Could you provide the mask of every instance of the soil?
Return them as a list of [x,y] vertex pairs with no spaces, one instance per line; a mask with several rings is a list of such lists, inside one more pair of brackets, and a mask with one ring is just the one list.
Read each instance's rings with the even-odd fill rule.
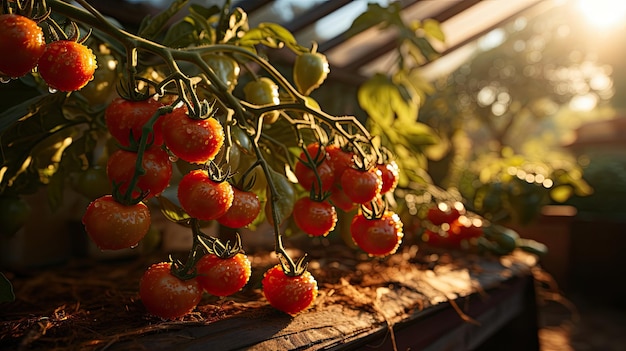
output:
[[[16,301],[0,305],[0,349],[30,350],[101,349],[143,335],[194,326],[202,326],[242,313],[262,316],[273,310],[262,297],[260,282],[264,271],[278,262],[272,252],[257,252],[248,255],[252,264],[252,277],[244,289],[237,294],[224,298],[205,295],[194,312],[178,320],[166,321],[146,314],[138,295],[138,282],[146,267],[155,262],[167,260],[167,254],[142,255],[130,259],[111,261],[101,261],[85,258],[73,259],[59,266],[8,272],[4,272],[15,287]],[[499,259],[458,252],[447,252],[425,249],[414,244],[404,244],[402,251],[383,259],[373,259],[343,245],[320,242],[308,249],[310,260],[309,269],[318,282],[320,293],[312,310],[331,304],[352,304],[362,308],[372,309],[377,287],[386,287],[392,284],[403,284],[401,271],[413,270],[428,271],[443,267],[461,267],[479,269],[476,261],[488,259]],[[417,299],[411,308],[422,309],[431,301]],[[292,257],[298,257],[303,253],[292,248]]]

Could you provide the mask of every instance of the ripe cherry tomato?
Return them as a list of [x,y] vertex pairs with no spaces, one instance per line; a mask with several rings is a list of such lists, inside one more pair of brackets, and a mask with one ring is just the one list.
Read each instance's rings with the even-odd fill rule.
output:
[[293,217],[296,224],[300,229],[309,235],[314,236],[326,236],[334,229],[337,222],[337,214],[334,206],[326,201],[316,201],[307,196],[296,201],[294,208]]
[[328,155],[329,161],[334,173],[335,177],[335,182],[340,184],[341,177],[346,169],[353,167],[354,163],[353,159],[354,153],[345,151],[339,146],[334,144],[326,146],[326,151]]
[[216,182],[210,179],[206,171],[202,170],[194,170],[184,176],[180,181],[178,187],[178,198],[183,209],[192,217],[202,220],[214,220],[224,215],[232,205],[234,194],[232,186],[226,181],[220,182]]
[[[321,181],[321,190],[324,192],[330,190],[335,179],[333,171],[328,160],[328,155],[323,150],[319,150],[319,143],[312,143],[307,146],[307,151],[313,160],[314,163],[321,162],[316,168],[316,170]],[[302,162],[303,161],[308,161],[306,155],[303,151],[300,155],[300,159],[296,163],[295,170],[294,172],[300,185],[306,190],[311,190],[314,186],[316,190],[320,187],[319,186],[318,180],[312,167]]]
[[399,179],[399,167],[395,161],[391,161],[390,163],[382,164],[378,164],[377,167],[381,172],[382,181],[382,185],[380,193],[384,194],[395,189],[398,183]]
[[103,250],[117,250],[136,246],[139,242],[146,234],[150,227],[150,212],[147,206],[141,202],[134,205],[127,206],[115,201],[111,195],[106,195],[91,202],[87,208],[82,220],[87,233],[98,247]]
[[[136,185],[143,193],[147,192],[146,198],[150,198],[159,195],[169,184],[172,174],[172,163],[170,162],[168,153],[159,147],[154,147],[145,150],[142,160],[142,165],[145,171],[144,175],[140,176]],[[119,189],[121,193],[125,193],[136,170],[136,165],[138,154],[135,152],[119,149],[110,155],[107,164],[107,175],[112,184],[119,184]],[[133,196],[139,195],[139,191],[135,191]]]
[[351,223],[350,229],[351,235],[355,243],[364,251],[372,256],[384,256],[395,253],[401,242],[403,236],[402,223],[398,215],[388,210],[381,218],[368,219],[361,213],[355,215]]
[[151,265],[142,276],[139,286],[139,292],[141,300],[147,311],[151,314],[158,317],[166,319],[177,319],[193,311],[200,301],[202,296],[202,290],[196,278],[192,278],[187,280],[182,280],[171,273],[171,262],[162,262]]
[[3,54],[0,57],[0,73],[15,78],[23,76],[30,72],[36,66],[39,59],[45,51],[46,45],[42,29],[32,19],[16,14],[4,14],[0,16],[0,50]]
[[222,147],[224,142],[225,134],[222,126],[218,120],[212,117],[201,120],[196,120],[189,117],[187,113],[187,106],[176,109],[163,117],[163,136],[165,144],[174,155],[190,163],[205,163],[213,159]]
[[233,201],[231,206],[225,214],[217,218],[218,223],[231,228],[240,228],[245,227],[252,223],[258,216],[261,210],[261,206],[259,198],[255,193],[241,190],[233,186]]
[[265,272],[262,282],[264,296],[273,307],[289,314],[294,315],[310,307],[317,296],[318,292],[317,282],[310,272],[306,271],[301,275],[297,276],[287,276],[280,265],[276,265]]
[[71,40],[59,40],[47,44],[44,52],[38,62],[38,71],[45,82],[52,88],[61,91],[75,91],[80,89],[86,85],[93,77],[97,66],[96,58],[91,49],[86,46]]
[[[132,138],[137,144],[142,136],[142,128],[152,117],[163,104],[152,98],[139,101],[132,101],[121,98],[115,98],[109,105],[105,111],[105,120],[107,128],[115,140],[123,146],[129,146],[132,132]],[[148,142],[155,146],[163,145],[162,126],[164,117],[160,117],[154,124],[152,132],[148,134]]]
[[356,208],[356,204],[350,199],[340,187],[336,182],[331,189],[330,202],[336,207],[346,212],[350,212]]
[[451,223],[460,216],[463,209],[463,205],[459,202],[451,203],[445,202],[441,202],[436,205],[428,209],[427,218],[432,224],[436,225],[440,225],[446,223]]
[[360,204],[368,203],[377,197],[380,193],[382,183],[381,172],[375,166],[366,171],[353,168],[349,168],[345,170],[341,178],[341,186],[346,195],[355,203]]
[[328,62],[325,55],[317,52],[310,52],[298,55],[295,60],[293,71],[294,82],[299,92],[304,95],[308,95],[315,89],[321,85],[330,71]]
[[220,296],[229,296],[241,290],[247,283],[251,274],[251,265],[246,255],[239,253],[234,256],[227,258],[221,258],[213,254],[207,254],[200,259],[196,265],[197,273],[197,278],[201,288],[211,295]]
[[[244,87],[244,96],[247,101],[253,104],[262,106],[271,105],[277,105],[280,103],[279,94],[279,87],[270,78],[264,77],[248,82]],[[271,111],[260,115],[263,119],[264,123],[270,124],[275,123],[279,116],[279,111]]]

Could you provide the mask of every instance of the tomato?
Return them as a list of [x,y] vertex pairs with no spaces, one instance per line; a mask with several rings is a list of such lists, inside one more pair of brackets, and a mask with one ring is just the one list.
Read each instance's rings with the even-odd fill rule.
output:
[[0,57],[0,73],[15,78],[23,76],[31,72],[46,49],[46,45],[42,29],[32,19],[16,14],[4,14],[0,16],[0,50],[3,54]]
[[[152,98],[139,101],[132,101],[121,98],[115,98],[109,105],[105,111],[105,122],[108,130],[115,140],[122,146],[129,146],[132,133],[132,140],[139,144],[142,133],[143,126],[150,120],[160,107],[165,105]],[[162,126],[164,117],[160,117],[153,126],[153,130],[148,135],[147,141],[153,145],[158,146],[163,144]]]
[[366,171],[353,168],[346,169],[343,174],[340,181],[341,186],[346,195],[354,202],[360,204],[368,203],[378,196],[382,187],[381,171],[374,167]]
[[111,194],[112,188],[106,173],[106,167],[93,166],[77,174],[72,180],[73,189],[80,194],[91,200],[98,198],[107,194]]
[[384,256],[395,253],[401,242],[403,237],[402,223],[398,215],[388,210],[381,218],[369,219],[361,213],[355,215],[351,223],[350,228],[351,235],[356,245],[371,256]]
[[[172,163],[170,162],[168,153],[159,147],[153,147],[145,150],[142,160],[142,166],[145,170],[145,174],[139,177],[136,185],[142,192],[147,193],[146,199],[159,195],[168,186],[172,176]],[[125,193],[136,170],[136,165],[138,154],[135,152],[119,149],[110,155],[107,164],[107,175],[112,184],[118,184],[120,193]],[[133,196],[138,196],[139,192],[135,190]]]
[[142,202],[132,205],[124,205],[115,201],[111,195],[106,195],[91,202],[88,206],[82,218],[82,222],[87,233],[98,247],[103,250],[117,250],[136,246],[139,242],[146,234],[150,227],[150,212],[147,206]]
[[317,52],[310,52],[298,55],[295,60],[293,71],[293,78],[298,91],[304,95],[308,95],[315,89],[321,85],[330,71],[328,62],[326,56]]
[[245,254],[239,253],[234,256],[227,258],[221,258],[213,254],[207,254],[200,259],[196,265],[198,282],[203,290],[212,295],[219,296],[229,296],[241,290],[247,283],[251,274],[251,266],[250,262]]
[[79,90],[83,87],[93,78],[97,65],[96,58],[91,49],[86,46],[71,40],[59,40],[47,44],[44,52],[38,62],[38,71],[45,82],[53,89],[66,92]]
[[[294,187],[285,176],[273,170],[270,171],[270,176],[276,190],[278,197],[277,201],[275,205],[277,213],[276,214],[279,220],[279,224],[281,223],[292,214],[296,199],[296,195]],[[272,201],[271,192],[268,185],[268,187],[266,191],[267,197],[265,208],[265,215],[269,223],[273,225],[274,221],[272,213]]]
[[451,223],[460,216],[463,209],[463,205],[459,202],[451,203],[445,202],[441,202],[434,206],[429,208],[427,214],[427,218],[432,224],[436,225],[440,225],[446,223]]
[[450,223],[450,227],[448,232],[459,237],[461,241],[464,240],[481,237],[483,234],[482,220],[477,217],[473,217],[462,215]]
[[[325,192],[330,190],[335,179],[335,176],[328,160],[328,156],[324,151],[319,149],[319,143],[312,143],[307,146],[307,151],[311,157],[314,163],[321,162],[317,165],[316,170],[321,182],[321,191]],[[320,187],[315,172],[312,167],[304,162],[308,162],[306,154],[302,152],[299,159],[296,163],[294,172],[300,185],[306,190],[311,190],[314,186],[316,190]]]
[[194,170],[184,176],[180,181],[178,187],[178,198],[183,209],[192,217],[202,220],[214,220],[224,215],[232,205],[234,194],[232,186],[226,181],[220,182],[216,182],[210,179],[206,171],[202,170]]
[[161,262],[152,265],[147,269],[141,278],[139,286],[139,294],[142,302],[148,312],[153,315],[165,319],[177,319],[193,311],[200,301],[202,296],[202,290],[197,279],[193,278],[186,280],[182,280],[171,273],[171,262]]
[[330,202],[335,206],[345,212],[349,212],[355,209],[356,207],[355,203],[348,197],[340,186],[335,183],[331,189]]
[[0,234],[2,235],[11,236],[18,232],[29,220],[32,211],[30,205],[19,196],[3,195],[0,198]]
[[378,164],[377,167],[381,172],[382,182],[380,193],[384,194],[395,189],[398,183],[399,179],[399,167],[395,161],[391,161],[390,163],[382,164]]
[[217,154],[223,145],[225,136],[223,128],[219,121],[212,117],[204,119],[198,120],[190,118],[187,113],[187,107],[183,106],[164,116],[163,127],[163,136],[165,144],[174,155],[190,163],[205,163],[213,159]]
[[[262,106],[271,105],[277,105],[280,103],[279,94],[279,87],[270,78],[264,77],[248,82],[244,87],[244,92],[245,100],[253,104]],[[279,111],[271,111],[260,115],[263,119],[264,123],[270,124],[276,122],[279,116]]]
[[248,191],[243,191],[233,186],[233,201],[231,206],[223,216],[217,218],[218,223],[231,228],[238,228],[245,227],[252,223],[259,215],[261,208],[260,200],[255,193]]
[[309,235],[314,236],[326,236],[334,229],[337,222],[337,214],[334,206],[325,201],[319,201],[313,200],[307,196],[297,200],[294,207],[293,216],[296,225],[303,231]]
[[313,276],[307,271],[298,276],[287,276],[280,265],[276,265],[265,272],[264,276],[262,280],[263,294],[270,304],[275,308],[291,315],[295,315],[311,306],[317,296],[318,292],[317,282]]
[[335,182],[340,183],[341,176],[342,176],[346,169],[353,167],[354,163],[353,159],[354,153],[352,152],[344,151],[340,146],[333,144],[326,146],[326,151],[328,155],[329,161],[334,173],[335,177]]
[[205,55],[204,59],[217,76],[227,87],[227,91],[232,92],[235,87],[236,86],[240,71],[240,67],[236,61],[228,56],[216,54],[210,54],[206,56]]

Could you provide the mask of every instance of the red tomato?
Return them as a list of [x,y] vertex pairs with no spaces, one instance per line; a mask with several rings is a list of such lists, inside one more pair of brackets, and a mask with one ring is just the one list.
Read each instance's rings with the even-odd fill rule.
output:
[[[132,132],[132,138],[137,144],[142,136],[142,128],[164,104],[152,98],[140,101],[132,101],[121,98],[115,98],[109,105],[105,111],[105,122],[108,130],[115,140],[123,146],[129,146]],[[159,146],[163,144],[162,128],[163,120],[161,116],[154,124],[152,132],[148,134],[148,142],[155,146]]]
[[395,161],[391,161],[390,163],[384,164],[378,164],[377,167],[381,172],[382,181],[382,185],[380,193],[384,194],[395,189],[398,183],[399,179],[399,167]]
[[42,29],[32,19],[16,14],[4,14],[0,16],[0,53],[0,73],[15,78],[23,76],[30,72],[36,66],[39,59],[45,51],[46,45]]
[[344,211],[345,212],[349,212],[355,209],[356,207],[355,203],[350,199],[340,187],[336,182],[331,189],[330,202],[336,207]]
[[353,219],[350,227],[351,235],[355,243],[364,251],[372,256],[384,256],[395,253],[401,242],[403,236],[402,223],[398,215],[392,212],[388,211],[381,218],[377,219],[368,219],[361,213],[357,214]]
[[231,185],[226,181],[218,183],[210,179],[206,171],[202,170],[194,170],[184,176],[179,183],[178,188],[178,198],[183,209],[192,217],[202,220],[214,220],[224,215],[232,205],[233,201],[234,193]]
[[44,52],[38,62],[38,71],[45,82],[52,88],[61,91],[75,91],[80,89],[86,85],[93,77],[97,66],[96,58],[91,49],[86,46],[71,40],[59,40],[47,44]]
[[468,216],[462,215],[456,219],[450,224],[450,228],[448,232],[459,237],[461,241],[464,240],[481,237],[483,234],[482,220],[476,217],[472,218]]
[[241,290],[247,283],[251,274],[251,265],[246,255],[239,253],[232,257],[223,259],[213,254],[208,254],[202,257],[198,262],[196,266],[198,276],[197,277],[199,284],[207,293],[217,296],[229,296]]
[[162,262],[151,265],[145,272],[140,281],[139,292],[141,300],[147,311],[151,314],[158,317],[166,319],[177,319],[193,311],[200,301],[202,296],[202,290],[196,278],[186,280],[182,280],[171,273],[171,262]]
[[445,202],[441,202],[434,206],[429,208],[427,214],[427,218],[432,224],[436,225],[440,225],[446,223],[451,223],[461,215],[461,213],[464,209],[460,202],[451,203]]
[[121,204],[114,200],[111,195],[106,195],[91,202],[87,208],[82,220],[87,233],[98,247],[103,250],[117,250],[136,246],[139,242],[146,234],[150,227],[150,212],[147,206],[143,203],[128,206]]
[[[319,150],[319,143],[313,143],[307,146],[307,151],[315,163],[316,161],[323,161],[315,168],[321,181],[321,190],[325,192],[330,190],[335,178],[333,171],[328,160],[327,154]],[[305,153],[303,151],[300,155],[300,159],[296,163],[295,170],[294,172],[301,186],[306,190],[311,190],[314,185],[317,190],[319,187],[318,180],[312,167],[310,167],[301,161],[301,160],[308,161]]]
[[380,193],[382,185],[381,171],[374,167],[367,171],[360,170],[353,168],[349,168],[345,170],[341,178],[341,186],[346,195],[355,203],[360,204],[368,203],[377,197]]
[[326,147],[326,152],[328,153],[329,161],[334,173],[335,177],[335,182],[339,183],[342,176],[346,169],[353,167],[354,163],[353,157],[355,153],[351,152],[347,152],[337,145],[333,144]]
[[[148,192],[146,198],[157,196],[168,186],[172,175],[172,163],[170,162],[168,153],[160,148],[150,148],[145,151],[142,160],[142,165],[146,173],[138,178],[137,187],[144,192]],[[120,149],[110,155],[107,164],[107,175],[111,183],[115,183],[120,185],[119,189],[121,193],[125,193],[134,174],[137,160],[137,153]],[[136,190],[134,196],[140,195]]]
[[318,292],[317,282],[310,272],[306,271],[301,275],[297,276],[287,276],[283,271],[281,265],[276,265],[265,272],[262,282],[264,296],[273,307],[289,314],[294,315],[310,307],[317,296]]
[[218,223],[231,228],[240,228],[245,227],[252,223],[258,216],[261,210],[261,206],[259,198],[255,193],[241,190],[233,186],[233,201],[231,206],[223,216],[217,218]]
[[187,107],[183,106],[164,116],[163,127],[163,137],[166,145],[174,155],[188,162],[195,163],[205,163],[213,159],[222,147],[224,142],[225,136],[223,128],[219,121],[212,117],[201,120],[196,120],[189,117],[187,113]]
[[325,201],[316,201],[307,196],[296,201],[293,213],[293,218],[297,226],[307,234],[313,236],[326,236],[334,229],[337,222],[337,214],[334,206]]

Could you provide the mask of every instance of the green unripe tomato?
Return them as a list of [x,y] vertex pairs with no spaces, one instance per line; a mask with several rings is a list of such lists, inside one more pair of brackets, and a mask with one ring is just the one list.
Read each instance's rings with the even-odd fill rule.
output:
[[[245,99],[252,104],[264,106],[269,105],[278,105],[280,102],[278,89],[279,89],[278,85],[269,78],[265,77],[262,77],[257,80],[251,81],[244,86],[244,91]],[[262,117],[265,123],[272,124],[279,118],[279,111],[271,111],[263,114]]]
[[214,54],[210,54],[205,57],[205,61],[209,66],[216,74],[221,81],[226,85],[228,92],[232,92],[237,84],[240,72],[240,67],[238,63],[233,59],[229,57],[224,55]]
[[302,54],[296,57],[293,69],[293,76],[296,87],[301,94],[308,95],[323,83],[330,71],[328,62],[326,56],[320,53],[314,52]]

